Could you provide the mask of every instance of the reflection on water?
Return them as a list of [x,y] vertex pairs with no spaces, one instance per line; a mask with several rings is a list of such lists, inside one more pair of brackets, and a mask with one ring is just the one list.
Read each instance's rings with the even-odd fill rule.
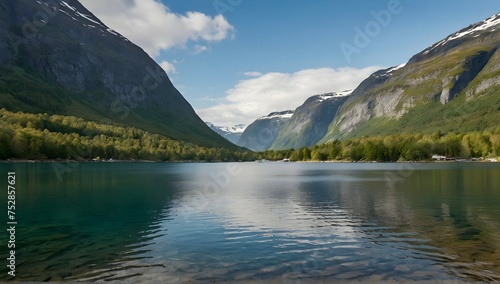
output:
[[[166,281],[274,281],[288,283],[303,279],[314,280],[483,280],[500,280],[500,206],[500,167],[494,164],[337,164],[317,163],[177,164],[116,164],[82,163],[59,181],[51,164],[0,164],[0,170],[4,172],[15,170],[18,177],[18,280],[48,281],[65,280],[119,280],[131,282]],[[2,244],[1,251],[5,256],[6,246]]]

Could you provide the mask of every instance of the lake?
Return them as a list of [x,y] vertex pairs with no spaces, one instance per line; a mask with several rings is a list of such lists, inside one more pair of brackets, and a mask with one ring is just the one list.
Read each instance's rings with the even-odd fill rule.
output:
[[[68,163],[1,163],[0,171],[4,177],[3,187],[7,190],[7,172],[16,172],[16,281],[108,281],[115,280],[133,283],[157,281],[170,282],[224,282],[293,283],[312,281],[418,281],[423,280],[500,281],[500,164],[489,163]],[[0,242],[3,262],[3,272],[0,280],[8,280],[5,257],[8,253],[6,216]],[[7,212],[7,191],[0,198]]]

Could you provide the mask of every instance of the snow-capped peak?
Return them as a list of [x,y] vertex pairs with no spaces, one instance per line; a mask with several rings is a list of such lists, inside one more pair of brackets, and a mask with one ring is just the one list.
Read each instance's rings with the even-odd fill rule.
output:
[[247,126],[243,124],[239,124],[231,127],[225,126],[219,126],[217,127],[223,131],[230,133],[243,133]]
[[226,133],[232,133],[234,134],[243,133],[247,126],[243,124],[239,124],[234,126],[228,127],[230,126],[217,126],[209,122],[206,122],[207,126],[208,126],[213,129],[218,129]]
[[[487,19],[477,23],[469,26],[449,36],[443,40],[435,44],[423,51],[423,54],[427,54],[434,49],[440,46],[444,45],[449,42],[466,36],[472,35],[479,32],[491,30],[489,31],[495,31],[498,25],[500,25],[500,13],[499,13]],[[479,35],[474,35],[477,36]]]
[[266,116],[261,117],[256,120],[273,119],[288,119],[292,117],[294,112],[295,111],[289,110],[281,112],[274,112]]

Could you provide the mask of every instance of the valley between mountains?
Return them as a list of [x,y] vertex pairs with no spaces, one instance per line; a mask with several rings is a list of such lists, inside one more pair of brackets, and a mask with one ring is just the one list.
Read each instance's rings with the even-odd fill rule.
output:
[[[257,119],[248,126],[220,127],[201,120],[189,103],[174,86],[165,71],[138,46],[107,26],[76,0],[41,1],[20,0],[0,2],[0,159],[109,159],[171,161],[245,161],[259,159],[396,161],[401,160],[428,160],[435,154],[465,158],[497,158],[500,153],[500,13],[471,25],[422,50],[401,65],[374,72],[353,90],[334,90],[330,93],[313,95],[294,110],[279,110]],[[42,22],[25,22],[40,10],[50,16]]]
[[[295,110],[288,111],[294,115],[286,117],[269,116],[260,118],[246,128],[237,144],[258,151],[295,149],[328,143],[337,140],[356,139],[364,137],[385,136],[407,134],[438,135],[450,133],[462,134],[485,131],[484,140],[498,140],[500,113],[500,53],[498,49],[500,42],[500,13],[481,22],[473,24],[451,35],[410,58],[406,63],[373,73],[354,90],[312,96]],[[462,136],[459,143],[468,145],[467,139]],[[498,155],[497,150],[491,149],[491,155]]]

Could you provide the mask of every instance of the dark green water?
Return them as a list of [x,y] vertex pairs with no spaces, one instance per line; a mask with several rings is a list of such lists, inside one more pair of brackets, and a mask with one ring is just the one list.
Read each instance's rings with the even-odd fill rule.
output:
[[[500,164],[490,163],[368,164],[300,163],[192,164],[136,163],[89,163],[73,164],[25,163],[7,164],[0,164],[5,192],[0,198],[7,213],[7,172],[15,171],[17,176],[16,215],[16,281],[120,280],[132,283],[156,281],[177,282],[225,282],[244,281],[297,283],[301,280],[346,281],[429,280],[500,281]],[[7,274],[7,218],[5,214],[0,243],[2,280],[12,279]]]

